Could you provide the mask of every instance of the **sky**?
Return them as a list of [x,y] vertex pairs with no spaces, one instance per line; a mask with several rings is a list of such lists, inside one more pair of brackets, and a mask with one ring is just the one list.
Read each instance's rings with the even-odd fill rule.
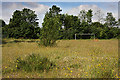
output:
[[0,0],[3,2],[118,2],[120,0]]
[[[28,2],[27,1],[29,0],[25,0],[22,2],[10,2],[6,0],[5,0],[3,1],[2,2],[2,11],[0,13],[2,12],[2,15],[0,17],[1,18],[8,24],[10,19],[12,16],[14,11],[16,10],[20,10],[20,11],[24,8],[28,8],[34,11],[35,11],[35,12],[37,15],[39,20],[38,23],[39,21],[39,26],[42,27],[43,17],[44,19],[45,14],[49,9],[50,7],[51,9],[52,5],[55,5],[61,8],[62,10],[61,14],[66,14],[66,13],[70,15],[74,15],[77,16],[81,10],[87,10],[92,9],[93,11],[93,15],[99,10],[101,10],[101,13],[105,15],[102,17],[105,17],[107,13],[108,12],[112,12],[114,17],[117,19],[118,19],[118,2],[75,2],[77,1],[73,2],[72,2],[69,0],[69,2],[66,0],[66,2],[47,2],[46,0],[39,2],[40,1],[36,2],[32,2],[34,1]],[[94,22],[97,21],[97,17],[95,16],[93,16],[93,20]]]

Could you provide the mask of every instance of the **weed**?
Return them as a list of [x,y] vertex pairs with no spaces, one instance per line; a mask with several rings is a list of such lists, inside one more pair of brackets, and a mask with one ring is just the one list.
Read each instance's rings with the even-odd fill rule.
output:
[[22,58],[18,57],[20,58],[16,58],[18,59],[14,62],[16,62],[16,67],[17,69],[21,69],[28,72],[35,71],[39,71],[37,72],[42,71],[47,71],[47,72],[55,66],[55,64],[49,60],[49,59],[45,57],[42,57],[39,55],[32,54],[28,56],[23,60]]

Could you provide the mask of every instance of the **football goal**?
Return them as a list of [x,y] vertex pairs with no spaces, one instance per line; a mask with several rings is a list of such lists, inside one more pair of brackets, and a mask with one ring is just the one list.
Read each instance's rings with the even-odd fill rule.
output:
[[77,35],[84,36],[82,35],[87,36],[92,36],[95,41],[95,34],[91,33],[85,33],[79,34],[81,33],[77,34],[76,32],[75,37],[75,41],[77,39]]

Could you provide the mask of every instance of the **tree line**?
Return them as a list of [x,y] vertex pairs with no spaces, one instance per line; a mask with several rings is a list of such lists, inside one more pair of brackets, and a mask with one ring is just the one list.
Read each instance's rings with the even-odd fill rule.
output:
[[[93,13],[93,11],[91,9],[87,11],[83,10],[81,10],[78,16],[71,15],[65,14],[61,14],[62,9],[61,9],[55,5],[53,5],[45,14],[45,16],[43,20],[42,27],[39,27],[39,22],[36,21],[38,21],[37,14],[34,13],[36,12],[30,9],[25,8],[20,11],[21,10],[17,10],[13,13],[12,18],[10,18],[9,24],[7,24],[2,20],[0,20],[0,24],[2,27],[3,38],[19,38],[32,39],[36,39],[40,38],[43,43],[43,44],[47,45],[48,44],[52,44],[58,39],[74,39],[76,33],[79,34],[90,33],[95,34],[96,38],[101,39],[107,39],[116,38],[120,38],[120,29],[119,27],[120,23],[120,19],[116,20],[112,13],[110,12],[108,12],[106,18],[103,18],[103,15],[99,9],[94,15]],[[91,36],[77,36],[77,38],[87,39],[92,38]],[[93,23],[92,19],[95,14],[97,17],[98,21],[94,22]]]

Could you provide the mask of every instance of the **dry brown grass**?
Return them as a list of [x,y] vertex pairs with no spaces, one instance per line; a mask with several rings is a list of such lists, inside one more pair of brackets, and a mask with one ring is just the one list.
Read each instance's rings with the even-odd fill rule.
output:
[[[22,77],[26,77],[45,78],[70,78],[68,77],[77,78],[84,78],[89,77],[87,78],[94,77],[92,78],[98,77],[102,77],[102,73],[104,72],[100,73],[100,72],[102,68],[106,68],[109,66],[109,70],[113,70],[113,73],[108,73],[114,75],[109,77],[118,77],[117,72],[117,64],[118,58],[117,60],[118,54],[118,40],[101,40],[97,41],[89,40],[58,40],[57,42],[57,46],[53,47],[49,47],[37,46],[39,45],[35,42],[25,42],[27,40],[22,40],[23,42],[18,42],[8,43],[14,39],[4,39],[7,43],[2,45],[2,64],[3,70],[7,70],[6,71],[9,69],[15,68],[14,65],[12,65],[16,58],[20,56],[20,57],[25,58],[25,56],[26,56],[33,53],[35,54],[39,54],[42,56],[48,57],[51,60],[55,62],[57,66],[53,69],[48,72],[39,73],[35,72],[27,73],[23,71],[14,71],[16,72],[9,71],[4,74],[3,73],[3,77],[16,77],[14,78]],[[99,70],[98,74],[94,72],[97,70],[98,72]],[[31,40],[34,41],[39,41],[37,40]],[[108,69],[105,69],[106,71],[106,73]],[[97,66],[96,68],[94,67]],[[70,67],[71,66],[73,67]]]

